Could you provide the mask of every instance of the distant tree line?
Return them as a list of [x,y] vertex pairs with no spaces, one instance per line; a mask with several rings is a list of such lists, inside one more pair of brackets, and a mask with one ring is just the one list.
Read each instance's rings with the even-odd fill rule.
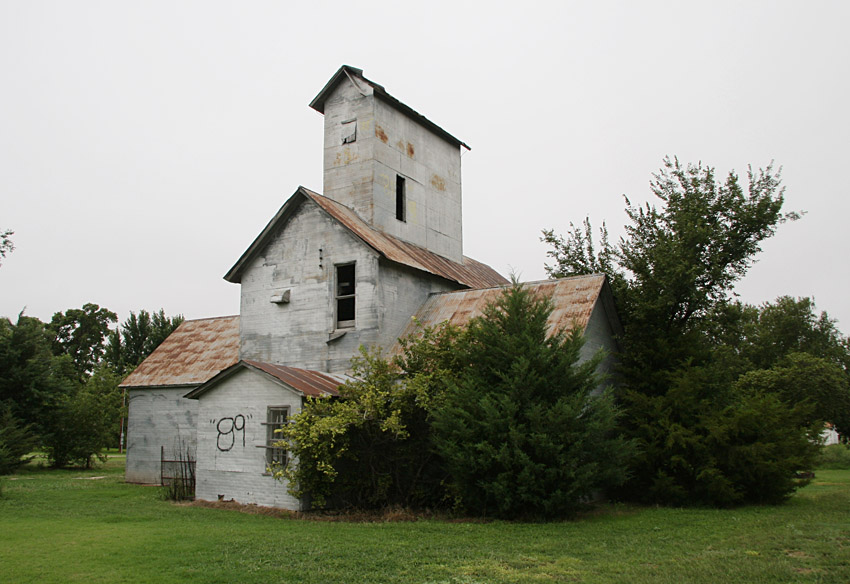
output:
[[0,318],[0,474],[8,473],[27,461],[32,450],[43,449],[52,466],[91,466],[105,448],[118,446],[125,406],[117,384],[182,322],[182,316],[167,317],[162,310],[152,314],[144,310],[134,313],[115,330],[109,326],[117,322],[117,314],[90,302],[81,308],[55,313],[50,323],[20,314],[14,324],[8,318]]

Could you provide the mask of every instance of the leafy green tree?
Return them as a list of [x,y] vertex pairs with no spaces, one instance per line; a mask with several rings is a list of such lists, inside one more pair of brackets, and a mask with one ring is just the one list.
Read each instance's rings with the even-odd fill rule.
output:
[[171,317],[166,316],[163,309],[153,313],[143,309],[137,313],[131,312],[129,317],[122,323],[119,330],[110,331],[107,338],[107,345],[105,350],[106,360],[117,372],[130,372],[137,366],[165,340],[184,320],[182,315]]
[[110,323],[117,322],[117,315],[113,312],[92,303],[87,303],[80,309],[70,309],[64,312],[56,312],[48,326],[54,337],[52,345],[54,355],[66,354],[70,355],[82,381],[88,378],[104,356],[105,350],[104,341],[109,331]]
[[844,337],[837,328],[836,323],[825,311],[818,313],[814,301],[810,298],[795,298],[788,296],[781,296],[772,303],[765,303],[756,309],[743,310],[742,353],[756,368],[765,369],[770,368],[792,353],[807,353],[815,357],[823,358],[837,365],[846,372],[850,374],[850,339]]
[[80,380],[69,355],[55,356],[51,349],[52,334],[39,319],[20,314],[15,325],[7,319],[0,319],[0,403],[10,410],[12,415],[24,425],[31,425],[36,435],[42,438],[49,432],[56,418],[56,412],[62,402],[76,391]]
[[[10,237],[15,234],[12,230],[6,229],[0,233],[0,260],[4,260],[8,253],[14,251],[15,247]],[[0,265],[2,265],[1,261]]]
[[44,438],[44,445],[51,465],[57,467],[77,466],[91,469],[96,459],[105,462],[106,458],[102,451],[105,447],[107,439],[104,434],[104,426],[100,400],[95,396],[81,389],[73,396],[63,401],[58,408],[54,423]]
[[546,230],[543,239],[553,247],[549,255],[555,262],[546,269],[554,277],[601,271],[609,272],[624,329],[618,397],[626,411],[622,423],[625,433],[638,441],[639,455],[633,460],[632,477],[623,495],[652,502],[726,505],[758,500],[756,492],[742,484],[746,466],[725,466],[719,462],[730,452],[769,450],[775,453],[770,473],[765,468],[758,480],[768,480],[773,471],[789,474],[783,485],[793,489],[793,465],[807,463],[792,446],[804,442],[807,431],[798,413],[785,415],[763,396],[766,422],[774,426],[751,425],[751,432],[733,432],[755,397],[734,389],[735,380],[752,366],[739,349],[745,315],[753,312],[731,302],[733,285],[746,273],[761,245],[783,221],[798,219],[799,213],[782,213],[783,194],[779,174],[771,168],[748,172],[748,185],[745,189],[734,172],[719,182],[712,167],[685,165],[667,158],[661,171],[652,178],[651,189],[658,203],[636,208],[626,199],[629,220],[624,237],[616,244],[610,243],[603,226],[600,249],[596,249],[589,220],[581,229],[573,226],[565,238]]
[[626,212],[630,220],[625,235],[616,246],[608,242],[603,230],[602,246],[598,251],[594,249],[589,221],[584,232],[574,227],[566,240],[547,230],[543,239],[554,248],[547,253],[556,263],[547,266],[547,272],[554,278],[603,270],[609,273],[625,331],[624,339],[623,366],[633,388],[648,393],[665,392],[667,372],[695,358],[706,359],[704,325],[721,305],[729,301],[733,286],[746,272],[760,249],[761,242],[771,236],[782,221],[799,218],[797,213],[782,213],[783,191],[780,187],[780,176],[770,166],[763,170],[748,172],[749,186],[745,191],[733,171],[719,184],[712,168],[699,165],[682,166],[677,159],[665,159],[663,169],[652,178],[651,189],[660,205],[632,206],[626,198]]
[[443,505],[445,472],[431,445],[430,414],[446,386],[446,377],[452,375],[457,360],[460,332],[455,327],[443,326],[436,329],[425,329],[420,337],[405,339],[403,354],[391,360],[364,349],[352,362],[352,380],[341,386],[339,398],[308,399],[301,413],[283,430],[282,437],[298,463],[275,469],[276,477],[288,479],[290,492],[299,497],[309,496],[314,506],[372,508],[396,505],[421,508]]
[[802,421],[804,425],[822,426],[816,422],[829,422],[835,425],[836,431],[843,435],[850,432],[850,385],[846,374],[839,365],[826,359],[813,356],[807,353],[790,353],[769,369],[752,370],[741,376],[737,382],[738,386],[751,392],[756,391],[775,394],[788,406],[804,403],[811,404],[811,414]]
[[548,318],[553,308],[550,299],[538,297],[515,282],[496,303],[486,307],[482,316],[471,321],[468,327],[466,363],[433,413],[434,442],[445,463],[459,506],[474,514],[503,517],[560,517],[575,514],[597,491],[623,482],[626,462],[631,450],[629,443],[615,433],[617,412],[609,393],[596,393],[600,381],[594,372],[602,356],[580,364],[581,331],[548,333]]

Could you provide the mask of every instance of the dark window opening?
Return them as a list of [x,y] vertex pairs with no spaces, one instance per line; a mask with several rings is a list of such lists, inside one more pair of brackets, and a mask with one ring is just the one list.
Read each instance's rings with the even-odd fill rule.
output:
[[267,420],[265,424],[266,430],[266,442],[264,446],[266,450],[266,461],[268,470],[274,470],[273,467],[285,467],[287,463],[287,452],[286,448],[281,446],[283,438],[279,432],[288,422],[288,407],[269,407],[267,411]]
[[396,218],[400,221],[406,221],[406,204],[405,181],[403,177],[397,175],[396,186]]
[[336,267],[336,328],[351,328],[355,326],[355,264],[345,264]]

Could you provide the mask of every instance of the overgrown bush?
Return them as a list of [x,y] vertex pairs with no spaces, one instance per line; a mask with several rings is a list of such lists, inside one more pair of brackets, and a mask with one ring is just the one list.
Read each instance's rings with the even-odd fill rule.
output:
[[822,447],[815,464],[816,468],[822,469],[839,470],[850,470],[850,445],[846,444],[833,444]]
[[449,507],[472,514],[503,517],[562,517],[574,513],[600,490],[625,479],[625,462],[631,451],[629,443],[615,434],[617,411],[609,394],[596,392],[600,381],[595,375],[598,359],[580,364],[581,332],[546,334],[551,304],[515,284],[464,331],[445,325],[402,341],[403,355],[390,360],[365,350],[352,363],[354,380],[342,385],[339,398],[313,398],[282,432],[294,462],[274,474],[287,480],[292,495],[311,498],[314,506],[374,508],[398,505],[417,508]]
[[14,417],[9,409],[4,407],[0,403],[0,475],[10,474],[19,467],[25,464],[31,459],[26,456],[36,447],[37,441],[30,425],[23,424]]
[[651,396],[635,391],[624,392],[623,396],[630,415],[624,421],[625,430],[639,441],[640,449],[631,466],[633,474],[629,484],[618,493],[621,497],[648,503],[725,506],[749,503],[778,503],[790,496],[794,490],[806,483],[796,478],[797,472],[811,469],[817,452],[815,426],[807,425],[812,406],[805,404],[790,406],[774,394],[737,387],[731,380],[735,373],[716,363],[708,366],[685,368],[670,376],[669,389],[663,395]]
[[391,360],[376,352],[361,349],[361,354],[352,360],[352,380],[340,387],[340,398],[309,398],[299,416],[283,429],[282,437],[296,462],[273,470],[276,477],[287,479],[292,495],[309,498],[315,507],[352,507],[368,509],[395,505],[420,508],[440,506],[443,501],[445,472],[431,444],[430,415],[444,388],[445,379],[457,354],[456,347],[459,331],[445,326],[435,330],[425,330],[419,339],[408,339],[404,355]]
[[466,334],[467,366],[461,370],[434,414],[433,433],[438,452],[445,459],[451,486],[461,509],[480,516],[549,518],[569,516],[583,507],[597,492],[626,480],[626,462],[632,451],[631,445],[614,431],[618,414],[609,393],[596,393],[600,381],[594,372],[602,355],[581,364],[582,331],[547,333],[552,306],[550,299],[539,297],[515,282],[495,303],[486,307],[482,316],[471,321]]

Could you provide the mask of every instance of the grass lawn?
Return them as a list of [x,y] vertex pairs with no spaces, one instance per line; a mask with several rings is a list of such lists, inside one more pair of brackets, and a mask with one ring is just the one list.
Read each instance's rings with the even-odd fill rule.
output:
[[820,470],[815,480],[785,505],[728,510],[640,508],[610,505],[578,521],[545,524],[440,522],[360,523],[305,521],[175,504],[161,500],[158,488],[123,484],[123,457],[115,455],[105,465],[92,471],[63,471],[27,469],[12,477],[4,477],[0,499],[0,583],[34,582],[200,582],[229,583],[314,582],[318,583],[391,582],[418,583],[615,582],[728,583],[791,582],[850,583],[850,470]]

